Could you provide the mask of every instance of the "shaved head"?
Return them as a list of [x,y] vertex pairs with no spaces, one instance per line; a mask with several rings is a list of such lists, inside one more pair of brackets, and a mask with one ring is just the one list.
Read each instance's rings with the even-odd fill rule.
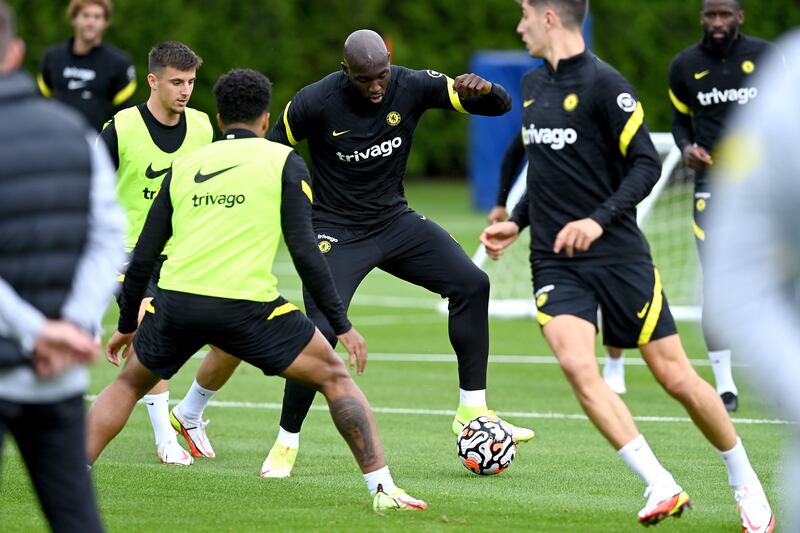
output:
[[350,34],[344,44],[343,60],[341,66],[343,73],[350,81],[353,88],[364,98],[375,104],[381,104],[391,78],[390,54],[382,37],[376,32],[366,29],[361,29]]
[[381,67],[388,63],[389,57],[389,53],[382,37],[377,33],[371,30],[365,29],[361,29],[350,34],[345,41],[343,56],[345,64],[352,69],[358,71],[371,70],[377,67]]

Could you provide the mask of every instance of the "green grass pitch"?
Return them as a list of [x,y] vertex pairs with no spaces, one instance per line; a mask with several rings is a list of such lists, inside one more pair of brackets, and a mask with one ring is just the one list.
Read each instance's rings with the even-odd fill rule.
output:
[[[335,429],[319,396],[304,428],[294,475],[286,480],[261,480],[257,471],[276,435],[283,383],[244,364],[207,410],[210,437],[219,456],[214,460],[199,460],[190,468],[162,466],[158,461],[145,409],[138,405],[125,429],[99,459],[93,471],[103,518],[109,531],[449,531],[527,530],[532,531],[640,531],[635,515],[643,503],[643,486],[583,415],[557,365],[547,359],[524,357],[550,355],[537,326],[528,320],[492,321],[488,395],[490,406],[516,424],[533,426],[538,435],[533,442],[521,445],[509,471],[492,478],[471,475],[458,461],[450,426],[458,395],[456,368],[447,338],[446,319],[434,310],[438,297],[376,271],[363,283],[351,309],[351,320],[366,338],[372,355],[365,375],[356,378],[374,408],[392,474],[399,485],[429,503],[428,512],[376,514],[352,456]],[[628,393],[625,398],[654,451],[693,498],[694,508],[678,520],[671,519],[658,527],[665,531],[733,531],[741,529],[721,459],[687,418],[683,409],[660,389],[635,353],[629,352],[627,365]],[[784,425],[762,422],[774,417],[757,393],[744,384],[745,368],[734,370],[742,388],[741,407],[735,418],[748,420],[736,426],[776,509],[780,510],[780,452],[789,430]],[[470,211],[464,184],[417,181],[407,187],[411,205],[449,230],[472,254],[485,217]],[[8,532],[47,531],[14,443],[8,439],[3,454],[2,488],[0,492],[0,530]],[[284,251],[276,262],[283,294],[300,305],[299,284]],[[689,358],[705,361],[702,339],[695,324],[680,324]],[[180,398],[191,383],[199,361],[194,358],[173,380],[172,399]],[[117,371],[103,361],[93,367],[90,394],[97,394]],[[697,364],[699,373],[713,380],[709,366]],[[114,316],[108,316],[108,330],[114,325]]]

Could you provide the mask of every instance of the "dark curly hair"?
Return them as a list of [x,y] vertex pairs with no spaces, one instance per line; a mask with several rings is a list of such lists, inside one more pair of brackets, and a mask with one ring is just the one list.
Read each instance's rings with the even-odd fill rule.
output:
[[233,69],[224,74],[218,79],[213,88],[217,110],[224,124],[241,123],[251,123],[268,110],[271,98],[272,88],[271,83],[267,77],[251,69]]

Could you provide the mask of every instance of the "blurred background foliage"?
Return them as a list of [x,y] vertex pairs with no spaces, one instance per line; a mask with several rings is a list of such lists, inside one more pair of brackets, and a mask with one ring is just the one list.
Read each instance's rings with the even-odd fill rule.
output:
[[[393,44],[393,62],[410,68],[438,70],[453,76],[466,72],[471,55],[478,50],[523,50],[523,46],[515,32],[520,10],[513,0],[115,0],[113,21],[105,40],[127,51],[135,62],[140,82],[136,97],[141,102],[149,93],[145,81],[147,52],[154,43],[165,40],[182,40],[204,58],[191,105],[212,114],[214,106],[210,89],[216,77],[233,67],[251,67],[268,75],[274,84],[273,119],[299,88],[338,68],[343,40],[352,30],[367,27],[382,33]],[[674,54],[700,40],[699,12],[701,0],[596,0],[591,2],[594,30],[594,52],[622,72],[638,90],[652,131],[669,131],[670,110],[666,90],[667,69]],[[467,121],[452,113],[432,111],[422,119],[409,165],[409,176],[465,176]],[[25,66],[33,74],[37,69],[44,48],[73,34],[65,15],[66,0],[6,0],[17,12],[20,34],[29,45]],[[746,17],[743,32],[770,40],[800,23],[799,0],[743,0]]]

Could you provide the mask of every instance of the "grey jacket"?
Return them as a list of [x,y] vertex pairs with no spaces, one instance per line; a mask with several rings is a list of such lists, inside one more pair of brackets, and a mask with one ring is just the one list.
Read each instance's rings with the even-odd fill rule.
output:
[[69,320],[91,334],[99,334],[101,320],[116,283],[116,273],[123,259],[124,214],[116,201],[114,169],[104,146],[96,146],[94,134],[77,114],[61,104],[38,97],[32,80],[24,73],[0,77],[0,147],[3,163],[0,173],[0,229],[0,366],[0,399],[24,403],[40,403],[58,401],[83,392],[89,382],[86,370],[80,366],[48,380],[38,379],[29,363],[35,339],[47,318]]

